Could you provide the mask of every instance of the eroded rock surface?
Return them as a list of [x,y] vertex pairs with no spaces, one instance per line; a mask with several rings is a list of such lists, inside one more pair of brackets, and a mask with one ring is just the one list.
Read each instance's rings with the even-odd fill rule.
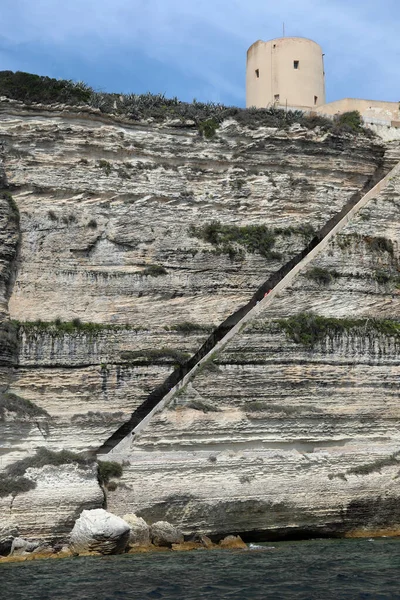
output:
[[221,352],[215,352],[181,391],[133,438],[129,451],[123,450],[120,459],[127,461],[120,487],[109,496],[109,508],[118,513],[123,492],[123,503],[146,518],[152,515],[173,521],[186,533],[207,523],[209,532],[226,534],[236,530],[252,540],[296,535],[337,534],[353,536],[400,531],[400,451],[398,394],[400,377],[400,220],[400,175],[393,175],[384,191],[372,198],[305,268],[268,304],[261,303],[249,322],[230,340]]
[[140,517],[138,517],[134,514],[128,514],[123,516],[123,520],[127,522],[130,527],[129,546],[147,546],[151,544],[150,537],[150,528],[148,524]]
[[[249,301],[256,289],[307,245],[317,230],[397,159],[396,144],[383,162],[383,144],[363,138],[340,137],[294,127],[285,132],[272,128],[248,129],[228,120],[212,140],[203,139],[195,129],[162,124],[119,122],[90,110],[21,105],[17,102],[0,102],[0,135],[4,173],[15,203],[0,200],[0,313],[0,392],[5,394],[0,415],[1,471],[44,445],[54,450],[94,451],[139,408],[151,392],[203,344],[215,326]],[[286,521],[273,492],[249,486],[264,470],[270,486],[273,466],[288,462],[288,472],[299,473],[308,460],[297,430],[310,426],[309,416],[290,431],[285,414],[259,425],[244,404],[268,393],[286,402],[296,388],[303,389],[302,369],[309,359],[308,349],[290,346],[283,331],[271,335],[269,330],[251,338],[256,348],[239,346],[235,359],[221,358],[177,402],[156,419],[138,441],[124,468],[122,486],[108,493],[120,516],[128,510],[146,518],[171,521],[191,532],[193,524],[226,533],[240,530],[247,515],[257,514],[250,527],[267,528]],[[85,475],[76,467],[56,468],[61,477],[48,465],[36,480],[36,488],[26,493],[0,498],[0,505],[23,524],[22,531],[45,537],[64,530],[83,508],[102,507],[103,498],[94,473]],[[331,249],[345,275],[330,284],[340,315],[359,305],[359,296],[389,315],[388,290],[379,287],[380,271],[389,269],[385,252],[374,252],[357,228],[347,247],[350,255]],[[306,278],[275,315],[284,318],[307,306],[310,292],[318,307],[325,303],[324,289]],[[265,226],[272,236],[267,250],[245,245],[244,226]],[[335,381],[336,345],[327,359],[316,360],[321,377]],[[216,243],[208,227],[217,222],[220,234],[235,226],[235,241]],[[292,385],[279,376],[282,358],[285,373],[292,369]],[[390,262],[390,278],[396,270],[397,245]],[[373,359],[381,369],[380,352],[373,343]],[[362,226],[373,225],[378,217],[365,215]],[[382,341],[386,354],[393,353],[392,342]],[[384,208],[397,200],[396,188]],[[366,262],[355,268],[361,250]],[[341,282],[345,290],[342,297],[334,287]],[[347,350],[359,343],[340,342]],[[387,235],[383,226],[374,237]],[[121,504],[124,493],[129,500],[126,507]],[[316,521],[328,518],[322,511]],[[282,488],[288,490],[289,474]]]
[[165,521],[159,521],[150,525],[150,534],[152,543],[156,546],[165,546],[169,547],[173,544],[181,544],[184,540],[184,536],[182,532],[176,527],[169,523]]
[[122,519],[102,509],[97,509],[93,510],[84,510],[75,524],[70,537],[70,549],[75,553],[97,552],[101,554],[119,554],[124,552],[129,540],[130,526]]

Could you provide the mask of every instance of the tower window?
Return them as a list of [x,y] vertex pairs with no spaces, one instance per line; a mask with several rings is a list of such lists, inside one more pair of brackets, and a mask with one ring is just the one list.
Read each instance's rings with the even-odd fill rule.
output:
[[255,72],[257,78],[259,78],[260,75],[259,70],[260,69],[256,69]]
[[317,105],[318,100],[318,96],[314,96],[314,105]]
[[275,102],[279,102],[280,98],[280,95],[279,94],[275,94],[274,96],[274,100]]
[[294,69],[299,69],[299,60],[294,60]]

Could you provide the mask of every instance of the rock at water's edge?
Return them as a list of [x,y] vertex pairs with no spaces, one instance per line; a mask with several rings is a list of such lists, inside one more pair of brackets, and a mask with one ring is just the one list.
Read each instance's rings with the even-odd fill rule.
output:
[[150,529],[148,525],[143,518],[139,517],[134,514],[128,514],[123,517],[124,521],[126,521],[130,527],[129,546],[146,546],[150,545]]
[[230,535],[219,541],[219,545],[220,547],[226,549],[247,549],[247,546],[243,541],[240,536],[236,536]]
[[184,540],[184,536],[182,532],[174,526],[169,523],[165,521],[159,521],[150,526],[150,532],[152,543],[156,546],[165,546],[169,547],[173,544],[181,544]]
[[101,554],[118,554],[123,553],[129,541],[130,529],[130,525],[122,519],[102,509],[94,509],[92,510],[84,510],[75,524],[70,536],[70,548],[73,553],[98,552]]

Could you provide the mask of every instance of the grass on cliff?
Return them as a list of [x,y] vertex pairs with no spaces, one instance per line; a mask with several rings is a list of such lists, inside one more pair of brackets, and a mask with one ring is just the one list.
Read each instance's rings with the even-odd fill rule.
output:
[[335,270],[330,270],[319,267],[315,267],[310,269],[305,273],[305,277],[313,281],[322,286],[326,286],[335,281],[338,276],[339,278],[339,273]]
[[155,264],[149,264],[140,274],[140,275],[145,276],[157,277],[161,276],[166,275],[168,274],[167,270],[161,265]]
[[327,337],[338,335],[350,332],[354,332],[362,336],[371,336],[382,335],[394,337],[400,340],[400,321],[385,319],[346,319],[328,318],[317,315],[313,313],[301,313],[286,319],[280,319],[275,322],[286,334],[286,335],[296,343],[309,347],[313,346]]
[[5,472],[0,475],[0,498],[10,494],[14,496],[21,493],[28,491],[36,487],[36,482],[25,476],[28,468],[41,468],[47,465],[60,466],[66,464],[76,464],[80,466],[87,466],[91,461],[78,454],[65,450],[55,452],[43,447],[38,449],[35,454],[12,464],[6,467]]
[[215,327],[211,325],[206,325],[200,324],[193,322],[187,321],[182,322],[178,323],[168,326],[166,326],[165,329],[171,331],[175,331],[182,334],[201,333],[201,332],[208,333],[214,331]]
[[137,330],[141,329],[127,324],[121,325],[107,324],[86,322],[82,322],[78,317],[70,321],[62,321],[60,318],[53,321],[44,321],[40,319],[35,321],[13,321],[14,326],[17,327],[19,334],[25,334],[29,336],[46,333],[53,337],[60,337],[64,335],[87,335],[91,336],[100,334],[108,331]]
[[232,259],[239,257],[243,259],[243,249],[250,253],[257,253],[266,258],[272,260],[280,260],[281,254],[273,250],[275,244],[278,236],[287,237],[293,235],[299,235],[310,241],[315,234],[315,230],[311,227],[301,225],[297,227],[279,228],[269,228],[265,225],[254,225],[240,226],[228,224],[226,225],[218,221],[213,221],[202,226],[197,227],[192,224],[189,229],[189,234],[215,246],[217,254],[226,254]]
[[319,127],[324,131],[330,131],[334,134],[366,135],[371,136],[372,132],[359,126],[357,116],[353,113],[345,113],[335,120],[318,115],[311,116],[297,110],[289,111],[272,107],[263,109],[230,107],[217,103],[203,103],[195,100],[191,103],[182,102],[175,98],[166,98],[164,94],[128,94],[97,92],[82,82],[75,83],[70,80],[61,80],[22,72],[0,71],[0,95],[27,103],[85,105],[98,109],[103,113],[119,115],[131,120],[151,119],[160,122],[170,119],[178,120],[185,127],[195,126],[201,135],[208,139],[213,139],[219,126],[225,119],[233,118],[241,124],[255,129],[261,126],[287,128],[296,122],[309,129]]
[[174,349],[174,348],[163,347],[158,349],[146,349],[134,351],[123,351],[120,356],[122,361],[126,361],[132,364],[142,364],[146,365],[151,364],[162,364],[166,362],[172,362],[179,366],[184,365],[190,356],[189,353]]

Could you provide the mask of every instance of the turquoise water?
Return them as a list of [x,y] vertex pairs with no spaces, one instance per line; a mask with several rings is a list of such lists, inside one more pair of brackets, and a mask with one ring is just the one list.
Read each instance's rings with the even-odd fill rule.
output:
[[160,553],[106,557],[93,557],[0,565],[0,597],[9,600],[87,600],[156,599],[181,600],[213,599],[262,600],[272,598],[276,600],[294,599],[298,600],[387,599],[400,599],[400,540],[390,539],[373,540],[317,540],[273,544],[273,549],[242,551],[199,551],[187,553]]

